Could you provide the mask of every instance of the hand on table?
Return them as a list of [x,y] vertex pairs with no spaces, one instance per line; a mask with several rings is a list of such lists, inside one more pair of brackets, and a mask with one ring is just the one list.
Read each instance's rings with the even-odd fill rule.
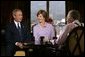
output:
[[17,42],[14,44],[22,49],[23,48],[23,44],[21,42]]

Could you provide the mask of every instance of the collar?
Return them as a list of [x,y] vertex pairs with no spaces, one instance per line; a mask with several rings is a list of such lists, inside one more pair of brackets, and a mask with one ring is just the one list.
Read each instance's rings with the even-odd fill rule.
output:
[[[48,26],[47,25],[47,23],[45,21],[44,27]],[[40,23],[39,26],[41,27]]]
[[21,27],[20,22],[18,22],[14,20],[14,22],[17,28],[19,26],[17,24],[19,23],[20,28]]
[[81,23],[77,20],[76,20],[71,23],[78,24],[80,27],[81,25]]

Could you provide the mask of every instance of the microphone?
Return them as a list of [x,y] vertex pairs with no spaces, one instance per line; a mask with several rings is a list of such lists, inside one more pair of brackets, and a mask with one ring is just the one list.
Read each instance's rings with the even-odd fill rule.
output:
[[42,36],[41,35],[40,40],[41,45],[43,45],[43,42],[44,36]]

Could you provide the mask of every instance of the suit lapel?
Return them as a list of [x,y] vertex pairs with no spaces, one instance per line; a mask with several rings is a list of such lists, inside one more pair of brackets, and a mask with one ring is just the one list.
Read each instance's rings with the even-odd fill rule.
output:
[[12,30],[17,33],[18,31],[18,30],[14,22],[12,22]]

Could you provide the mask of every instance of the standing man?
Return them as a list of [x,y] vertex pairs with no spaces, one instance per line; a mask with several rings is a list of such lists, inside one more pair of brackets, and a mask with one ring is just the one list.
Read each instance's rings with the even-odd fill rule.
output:
[[[6,45],[7,43],[6,52],[6,56],[14,56],[15,53],[17,49],[17,47],[20,48],[24,47],[22,46],[24,45],[20,42],[27,40],[27,38],[30,38],[30,34],[29,36],[26,26],[23,26],[25,25],[21,22],[23,18],[23,16],[22,11],[19,9],[15,9],[15,11],[14,9],[12,13],[13,19],[13,21],[8,24],[6,28]],[[26,55],[27,55],[27,51],[25,50],[26,51]]]

